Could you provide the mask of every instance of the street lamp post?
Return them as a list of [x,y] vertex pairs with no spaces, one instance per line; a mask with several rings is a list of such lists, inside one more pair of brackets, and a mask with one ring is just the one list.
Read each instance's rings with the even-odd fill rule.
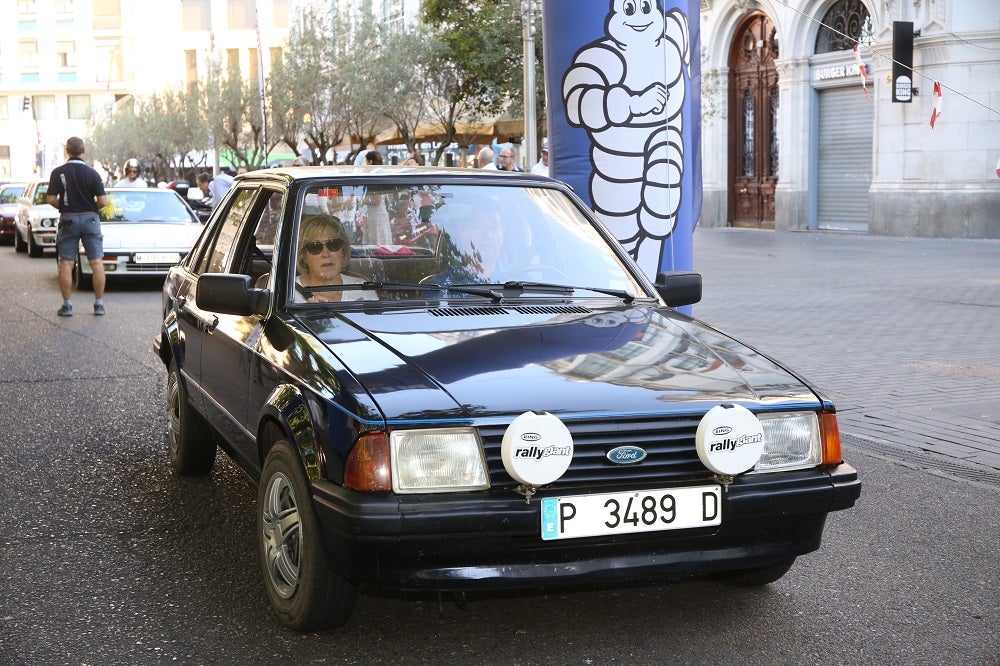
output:
[[528,171],[537,159],[536,140],[536,90],[535,67],[536,62],[534,41],[535,37],[535,19],[540,7],[540,0],[521,0],[520,7],[524,53],[524,92],[523,96],[524,114],[524,169]]

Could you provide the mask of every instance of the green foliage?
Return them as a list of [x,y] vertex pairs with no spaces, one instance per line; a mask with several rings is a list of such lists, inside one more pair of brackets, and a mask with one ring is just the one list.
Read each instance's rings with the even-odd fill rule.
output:
[[[425,0],[422,9],[425,26],[392,30],[376,21],[368,9],[346,17],[312,5],[293,28],[277,62],[272,62],[263,105],[257,79],[222,67],[222,53],[208,53],[209,66],[190,88],[167,89],[94,117],[87,152],[116,172],[125,160],[136,156],[157,179],[171,180],[205,168],[210,148],[216,148],[237,166],[262,167],[269,152],[282,143],[294,152],[305,142],[318,165],[352,158],[383,131],[415,151],[417,129],[432,129],[439,146],[436,162],[452,141],[468,141],[460,125],[495,116],[502,110],[519,106],[522,95],[522,42],[517,0]],[[335,148],[349,142],[349,154],[335,155]]]

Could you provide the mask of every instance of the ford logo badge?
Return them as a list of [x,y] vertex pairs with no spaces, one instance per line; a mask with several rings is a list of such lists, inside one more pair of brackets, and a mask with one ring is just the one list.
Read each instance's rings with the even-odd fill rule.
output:
[[719,426],[712,430],[714,435],[720,436],[728,434],[733,431],[730,426]]
[[524,441],[533,442],[538,441],[542,438],[539,434],[531,432],[521,433],[520,437]]
[[647,453],[644,449],[634,446],[620,446],[609,451],[606,456],[609,461],[618,464],[632,464],[640,462],[646,458]]

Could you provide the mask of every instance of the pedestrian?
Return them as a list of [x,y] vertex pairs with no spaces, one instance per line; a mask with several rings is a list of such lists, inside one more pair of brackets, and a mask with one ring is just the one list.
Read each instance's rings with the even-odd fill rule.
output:
[[94,315],[105,315],[103,299],[105,282],[103,240],[99,211],[109,203],[100,174],[81,159],[85,149],[84,140],[75,136],[68,139],[65,146],[67,161],[51,172],[47,193],[47,202],[60,211],[57,236],[58,281],[63,303],[57,312],[58,316],[73,316],[71,298],[73,273],[81,241],[93,274],[92,284],[95,298],[93,309]]
[[498,170],[514,172],[523,172],[523,169],[515,163],[514,159],[515,157],[514,150],[509,146],[501,149],[499,156],[499,163]]
[[480,169],[489,170],[498,170],[494,162],[494,153],[492,149],[488,147],[484,147],[478,152],[477,157],[478,164]]
[[126,177],[121,179],[114,183],[114,187],[148,188],[148,183],[140,177],[140,166],[137,158],[129,158],[125,164],[125,169]]
[[541,156],[538,162],[531,168],[531,173],[540,175],[549,176],[549,151],[548,140],[543,140],[541,147]]
[[196,181],[204,196],[211,199],[211,204],[213,208],[218,206],[225,194],[232,186],[234,182],[233,178],[224,171],[220,171],[218,175],[214,177],[207,172],[203,172],[198,175]]

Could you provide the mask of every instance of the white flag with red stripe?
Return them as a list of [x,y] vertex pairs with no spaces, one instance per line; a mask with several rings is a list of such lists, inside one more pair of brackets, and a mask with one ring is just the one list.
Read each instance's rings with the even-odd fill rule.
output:
[[859,46],[856,44],[853,49],[854,54],[859,74],[864,92],[868,101],[871,101],[871,97],[867,89],[867,84],[868,78],[865,66],[860,55]]
[[940,83],[935,80],[933,87],[934,106],[930,120],[930,127],[933,129],[937,120],[941,116],[942,110],[942,95]]

